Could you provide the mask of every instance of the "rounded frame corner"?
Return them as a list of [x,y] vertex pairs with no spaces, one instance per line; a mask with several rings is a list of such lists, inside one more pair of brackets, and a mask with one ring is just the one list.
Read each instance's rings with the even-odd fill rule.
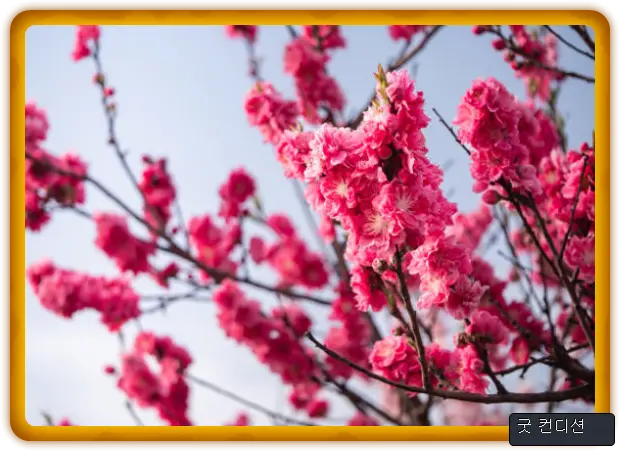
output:
[[11,415],[3,415],[0,419],[0,427],[5,438],[14,448],[21,449],[32,449],[34,443],[28,431],[34,427],[28,423],[25,418],[21,419]]
[[[0,21],[0,33],[4,34],[8,34],[7,31],[12,30],[24,17],[24,13],[31,10],[32,0],[21,0],[9,7],[2,17]],[[26,25],[26,31],[31,25]]]

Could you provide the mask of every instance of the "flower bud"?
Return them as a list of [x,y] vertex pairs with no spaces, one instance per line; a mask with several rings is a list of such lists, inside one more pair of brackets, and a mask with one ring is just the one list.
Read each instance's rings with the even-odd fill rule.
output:
[[504,54],[504,60],[507,62],[511,62],[515,60],[516,56],[512,51],[507,50]]
[[372,265],[374,270],[378,273],[382,273],[388,269],[388,265],[386,261],[383,259],[375,259]]
[[405,330],[404,329],[401,325],[397,325],[394,329],[393,334],[395,336],[401,336],[405,334]]
[[493,40],[492,44],[495,50],[503,50],[506,48],[506,44],[504,40],[500,38]]
[[509,276],[509,280],[512,282],[517,282],[520,278],[520,274],[516,267],[512,267],[510,270]]
[[494,205],[498,203],[501,199],[501,197],[496,191],[490,190],[486,190],[482,196],[482,201],[488,205]]
[[96,73],[93,77],[93,82],[97,84],[104,85],[105,83],[105,79],[104,75],[100,73]]

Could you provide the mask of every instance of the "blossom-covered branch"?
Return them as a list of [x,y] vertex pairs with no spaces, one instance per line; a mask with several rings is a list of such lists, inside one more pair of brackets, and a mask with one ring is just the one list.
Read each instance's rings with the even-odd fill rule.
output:
[[[106,277],[62,267],[47,259],[29,266],[26,279],[44,308],[68,320],[84,309],[97,312],[105,329],[122,337],[128,323],[138,326],[138,335],[120,351],[119,365],[105,367],[130,406],[155,411],[163,423],[177,427],[201,424],[188,409],[193,387],[201,386],[269,417],[275,423],[315,426],[333,419],[333,397],[341,398],[353,413],[345,425],[431,425],[432,412],[442,412],[444,424],[454,424],[450,402],[465,402],[480,418],[463,420],[471,424],[504,424],[512,407],[546,403],[550,412],[566,401],[593,403],[595,372],[593,365],[595,314],[594,240],[595,230],[594,140],[571,150],[557,100],[567,77],[593,83],[592,77],[560,68],[557,40],[593,61],[594,55],[573,46],[552,28],[511,25],[508,36],[500,26],[474,26],[473,35],[487,35],[527,86],[527,97],[521,100],[496,78],[476,79],[462,97],[451,123],[427,103],[423,90],[404,67],[429,46],[443,26],[389,25],[386,34],[404,45],[396,58],[367,79],[374,87],[370,100],[350,122],[342,116],[347,98],[330,65],[334,53],[347,48],[346,32],[338,25],[288,26],[282,68],[293,84],[289,99],[262,72],[258,26],[227,25],[225,33],[245,43],[252,86],[242,102],[249,125],[258,131],[291,182],[321,252],[312,250],[288,214],[270,211],[278,199],[261,199],[258,181],[241,165],[225,175],[217,191],[217,210],[185,218],[180,210],[179,192],[166,158],[144,154],[139,171],[130,166],[115,127],[120,106],[103,64],[101,27],[78,26],[73,60],[90,59],[107,126],[107,140],[124,173],[141,198],[137,209],[93,174],[86,162],[77,154],[54,155],[46,149],[49,124],[46,112],[34,102],[26,103],[26,230],[39,234],[59,211],[74,213],[90,221],[95,230],[94,246],[113,263],[116,273]],[[193,375],[194,356],[171,335],[143,329],[141,317],[181,305],[183,301],[206,302],[224,336],[246,350],[286,388],[293,415],[283,415]],[[430,110],[465,153],[479,207],[463,212],[443,186],[447,166],[438,164],[427,140]],[[85,206],[92,187],[119,211],[92,211]],[[161,292],[142,296],[133,288],[139,276],[156,284]],[[535,383],[546,370],[545,389],[513,387],[512,375]],[[243,412],[227,424],[250,425],[250,417]],[[594,53],[585,28],[573,28]],[[370,394],[380,389],[387,399],[381,404]],[[503,275],[494,258],[511,266]],[[268,307],[264,295],[275,298],[276,307]],[[514,405],[477,411],[488,405]],[[130,228],[139,224],[142,236]],[[276,281],[263,282],[264,273]]]

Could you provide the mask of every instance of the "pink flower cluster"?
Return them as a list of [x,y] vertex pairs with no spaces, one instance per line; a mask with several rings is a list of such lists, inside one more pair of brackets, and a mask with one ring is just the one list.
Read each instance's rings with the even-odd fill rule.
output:
[[418,300],[418,306],[424,308],[435,306],[443,308],[456,319],[463,319],[469,317],[478,307],[486,288],[472,277],[473,267],[469,248],[458,243],[454,237],[442,237],[433,241],[428,241],[423,245],[411,252],[411,258],[408,268],[409,272],[419,275],[422,294]]
[[454,225],[449,227],[446,232],[449,235],[453,235],[459,243],[465,246],[473,252],[478,248],[483,236],[493,221],[493,217],[490,209],[488,205],[481,202],[478,208],[472,212],[467,214],[463,213],[458,213],[453,217]]
[[380,426],[379,422],[375,419],[371,417],[360,412],[356,412],[356,414],[348,421],[347,426]]
[[322,50],[327,50],[346,47],[346,41],[340,33],[340,26],[334,25],[319,25],[317,26],[303,25],[303,37],[309,40],[314,47],[324,49]]
[[[332,303],[329,319],[341,323],[331,327],[325,338],[325,344],[328,348],[349,360],[363,367],[367,367],[371,340],[371,330],[368,321],[356,307],[356,302],[352,292],[344,285],[339,288],[339,295]],[[348,365],[328,355],[325,358],[325,363],[329,373],[335,377],[349,379],[357,373]]]
[[250,25],[230,25],[224,27],[227,35],[231,38],[242,38],[253,44],[256,40],[258,31],[258,27]]
[[309,39],[302,37],[297,37],[285,47],[284,64],[284,72],[294,77],[296,92],[301,113],[308,122],[312,124],[322,123],[319,111],[322,108],[335,112],[343,111],[345,101],[340,88],[336,80],[327,74],[326,65],[330,58],[326,53],[316,48]]
[[[191,218],[188,223],[188,231],[191,243],[197,252],[197,260],[209,268],[221,271],[230,274],[234,274],[237,269],[237,263],[230,257],[233,250],[240,241],[241,237],[241,231],[238,223],[231,223],[229,226],[219,227],[208,213],[202,216]],[[211,281],[211,277],[206,271],[201,271],[200,276],[203,281],[207,282]]]
[[299,115],[299,108],[297,102],[284,99],[280,93],[276,91],[272,84],[268,82],[259,81],[255,85],[246,95],[244,101],[244,107],[249,123],[260,131],[265,141],[275,145],[278,143],[283,132],[289,130],[296,124],[296,120]]
[[93,50],[92,46],[98,45],[101,31],[99,26],[95,25],[82,25],[77,27],[77,31],[75,39],[74,49],[71,56],[75,62],[90,56],[92,54]]
[[131,272],[135,274],[146,273],[150,271],[149,257],[153,255],[155,251],[155,243],[151,241],[145,241],[133,235],[129,228],[127,220],[125,216],[119,214],[107,213],[96,213],[92,216],[96,227],[96,232],[95,245],[114,261],[119,270],[123,272]]
[[230,172],[227,180],[219,187],[220,205],[219,216],[227,220],[238,218],[245,213],[242,207],[245,202],[255,195],[256,189],[256,185],[254,179],[242,168],[237,168]]
[[250,418],[248,414],[244,413],[239,413],[235,418],[234,420],[226,424],[226,426],[250,426]]
[[533,34],[528,32],[525,26],[512,25],[511,28],[518,48],[530,59],[545,67],[539,67],[535,64],[520,64],[514,65],[517,77],[524,79],[531,98],[536,98],[543,102],[549,101],[551,93],[551,86],[554,81],[562,80],[563,76],[561,73],[547,69],[556,67],[558,58],[557,47],[557,38],[553,35],[549,33],[541,38],[536,38]]
[[101,322],[111,331],[117,331],[129,320],[136,318],[141,314],[138,306],[139,298],[126,279],[95,276],[59,268],[49,261],[46,260],[28,267],[27,278],[34,292],[45,309],[65,318],[70,318],[79,311],[91,309],[101,313]]
[[[238,262],[233,259],[232,253],[242,241],[242,234],[240,219],[247,213],[245,203],[255,194],[256,186],[253,178],[242,168],[237,168],[230,173],[227,179],[219,188],[220,204],[218,215],[226,221],[223,225],[219,226],[210,214],[191,218],[188,223],[188,230],[191,244],[197,252],[197,259],[207,267],[229,274],[234,274],[238,267]],[[206,271],[201,271],[201,278],[206,282],[211,281],[211,277]]]
[[485,80],[477,79],[463,98],[458,110],[454,123],[459,126],[458,135],[462,142],[472,146],[470,170],[474,181],[474,192],[483,192],[485,200],[492,203],[499,193],[504,194],[497,184],[501,181],[509,183],[514,190],[525,195],[539,196],[542,192],[535,168],[530,161],[529,149],[521,138],[520,127],[524,109],[512,94],[499,82],[492,77]]
[[165,158],[155,160],[145,155],[142,160],[145,165],[138,186],[144,197],[145,204],[143,208],[145,217],[148,224],[155,230],[150,232],[154,238],[157,236],[157,232],[163,232],[172,215],[171,210],[172,205],[176,197],[176,189],[173,183],[172,179],[167,170],[167,162]]
[[[477,311],[472,315],[470,323],[463,334],[457,348],[450,350],[446,349],[435,343],[425,347],[425,351],[429,372],[430,383],[436,388],[459,390],[476,393],[486,393],[489,382],[484,373],[484,364],[480,354],[480,349],[505,344],[508,339],[508,331],[502,323],[494,316],[484,311]],[[370,358],[373,370],[380,375],[394,381],[401,381],[411,386],[422,387],[422,370],[418,358],[418,353],[407,337],[403,335],[389,336],[375,343]],[[409,394],[415,397],[415,392]]]
[[391,38],[395,41],[399,40],[410,41],[416,34],[424,32],[428,27],[421,25],[392,25],[388,27],[388,32]]
[[151,264],[150,258],[154,256],[156,251],[156,236],[151,232],[151,240],[144,240],[137,237],[130,230],[126,217],[118,214],[98,212],[92,216],[96,227],[95,245],[110,258],[121,272],[129,272],[135,275],[147,274],[153,278],[158,285],[167,288],[169,284],[168,280],[178,274],[179,268],[177,264],[172,262],[160,270]]
[[320,255],[309,250],[304,242],[298,235],[293,225],[286,216],[279,214],[273,214],[266,218],[265,223],[276,234],[277,240],[268,246],[260,237],[252,237],[250,244],[250,255],[256,264],[268,263],[280,276],[279,287],[289,287],[299,285],[309,289],[319,289],[324,287],[328,282],[329,275],[323,259]]
[[547,156],[560,145],[560,138],[556,126],[548,115],[541,109],[536,107],[534,102],[529,101],[520,104],[521,114],[518,126],[519,130],[519,138],[521,142],[529,151],[529,160],[531,164],[537,167],[542,159]]
[[[517,364],[523,364],[528,361],[532,353],[540,350],[549,343],[550,335],[543,322],[537,318],[531,307],[521,300],[508,302],[503,295],[508,283],[497,278],[491,265],[479,257],[473,257],[472,263],[473,268],[472,277],[487,289],[481,299],[477,314],[482,314],[496,322],[502,324],[507,329],[508,339],[492,345],[487,344],[488,355],[491,366],[494,370],[500,370],[505,367],[508,357]],[[505,345],[508,345],[507,355]]]
[[42,146],[47,137],[49,125],[45,111],[37,107],[35,103],[30,102],[25,105],[25,144],[27,157],[25,163],[25,225],[27,229],[37,232],[50,220],[50,208],[56,206],[67,207],[84,204],[85,200],[85,190],[83,178],[87,171],[87,166],[77,155],[70,153],[57,157],[46,151]]
[[[512,35],[508,41],[500,37],[496,38],[492,43],[493,47],[499,51],[503,51],[505,61],[510,62],[517,77],[525,81],[528,94],[532,100],[538,99],[542,102],[546,102],[550,99],[553,81],[562,81],[564,75],[556,70],[558,57],[557,46],[557,39],[552,33],[545,33],[542,37],[530,31],[523,25],[510,25]],[[475,26],[473,32],[478,35],[486,33],[489,29],[484,26]]]
[[543,213],[552,221],[551,233],[554,239],[556,249],[561,249],[566,233],[571,233],[564,255],[565,262],[572,271],[579,270],[579,278],[588,284],[592,284],[594,280],[594,225],[595,215],[594,166],[594,148],[584,143],[579,151],[571,151],[565,154],[559,151],[554,151],[550,156],[543,159],[539,167],[539,176],[545,195],[544,200],[540,202]]
[[386,88],[378,83],[377,89],[380,100],[365,113],[365,119],[359,129],[353,130],[324,125],[315,132],[309,144],[310,152],[301,151],[305,164],[304,177],[308,183],[307,198],[317,210],[338,221],[349,236],[346,256],[352,261],[370,267],[375,259],[390,260],[396,247],[418,243],[425,232],[443,228],[454,211],[454,206],[446,202],[440,191],[441,171],[427,160],[422,130],[428,123],[428,117],[423,113],[423,94],[414,91],[412,82],[405,71],[387,73]]
[[276,308],[269,316],[262,312],[259,302],[248,299],[238,286],[230,280],[226,280],[213,292],[213,301],[217,309],[217,318],[220,326],[227,336],[250,349],[261,363],[265,365],[275,374],[279,375],[283,383],[293,387],[290,400],[293,406],[298,409],[305,409],[310,416],[320,416],[317,407],[323,405],[314,397],[320,388],[310,377],[317,374],[317,365],[311,352],[299,341],[311,326],[311,321],[299,307],[288,305]]
[[[355,130],[324,124],[315,132],[286,132],[277,149],[288,176],[302,178],[308,183],[306,194],[312,207],[326,217],[338,222],[348,235],[346,257],[353,263],[351,283],[360,309],[380,310],[386,303],[382,279],[394,279],[394,271],[384,271],[392,263],[396,249],[411,250],[404,258],[409,275],[418,277],[426,293],[421,305],[445,305],[452,314],[462,317],[474,311],[483,293],[483,287],[470,279],[471,265],[467,249],[460,244],[445,237],[446,227],[452,224],[452,216],[456,211],[455,206],[446,200],[440,188],[443,172],[429,161],[422,131],[429,121],[423,110],[424,101],[422,93],[416,92],[406,70],[383,75],[377,86],[377,100],[366,113],[360,127]],[[372,269],[384,265],[381,277]]]
[[[148,407],[156,409],[161,419],[171,426],[191,426],[192,424],[187,415],[188,406],[189,388],[185,379],[185,372],[192,362],[192,358],[186,350],[173,342],[169,337],[160,337],[148,332],[140,332],[136,338],[132,350],[122,356],[120,375],[117,385],[127,396],[130,400],[134,400],[138,406],[144,408]],[[159,371],[155,373],[149,365],[149,359],[154,359],[157,363]]]

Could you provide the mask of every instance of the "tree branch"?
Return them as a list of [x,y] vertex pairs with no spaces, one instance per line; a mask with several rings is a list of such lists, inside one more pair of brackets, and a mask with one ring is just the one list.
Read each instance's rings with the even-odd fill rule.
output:
[[560,41],[570,48],[576,52],[593,60],[595,60],[595,56],[594,55],[590,53],[580,49],[568,41],[564,38],[558,33],[553,30],[549,25],[544,25],[544,28],[552,34]]
[[555,392],[523,393],[515,393],[491,395],[481,395],[473,393],[458,391],[450,391],[431,388],[429,390],[392,381],[384,377],[378,375],[352,362],[335,352],[331,350],[321,343],[310,333],[306,335],[317,347],[330,356],[350,366],[360,372],[373,379],[394,387],[399,388],[408,392],[432,395],[447,399],[452,399],[487,404],[514,403],[533,404],[552,401],[557,402],[578,399],[593,393],[594,388],[593,384],[587,384],[570,390]]

